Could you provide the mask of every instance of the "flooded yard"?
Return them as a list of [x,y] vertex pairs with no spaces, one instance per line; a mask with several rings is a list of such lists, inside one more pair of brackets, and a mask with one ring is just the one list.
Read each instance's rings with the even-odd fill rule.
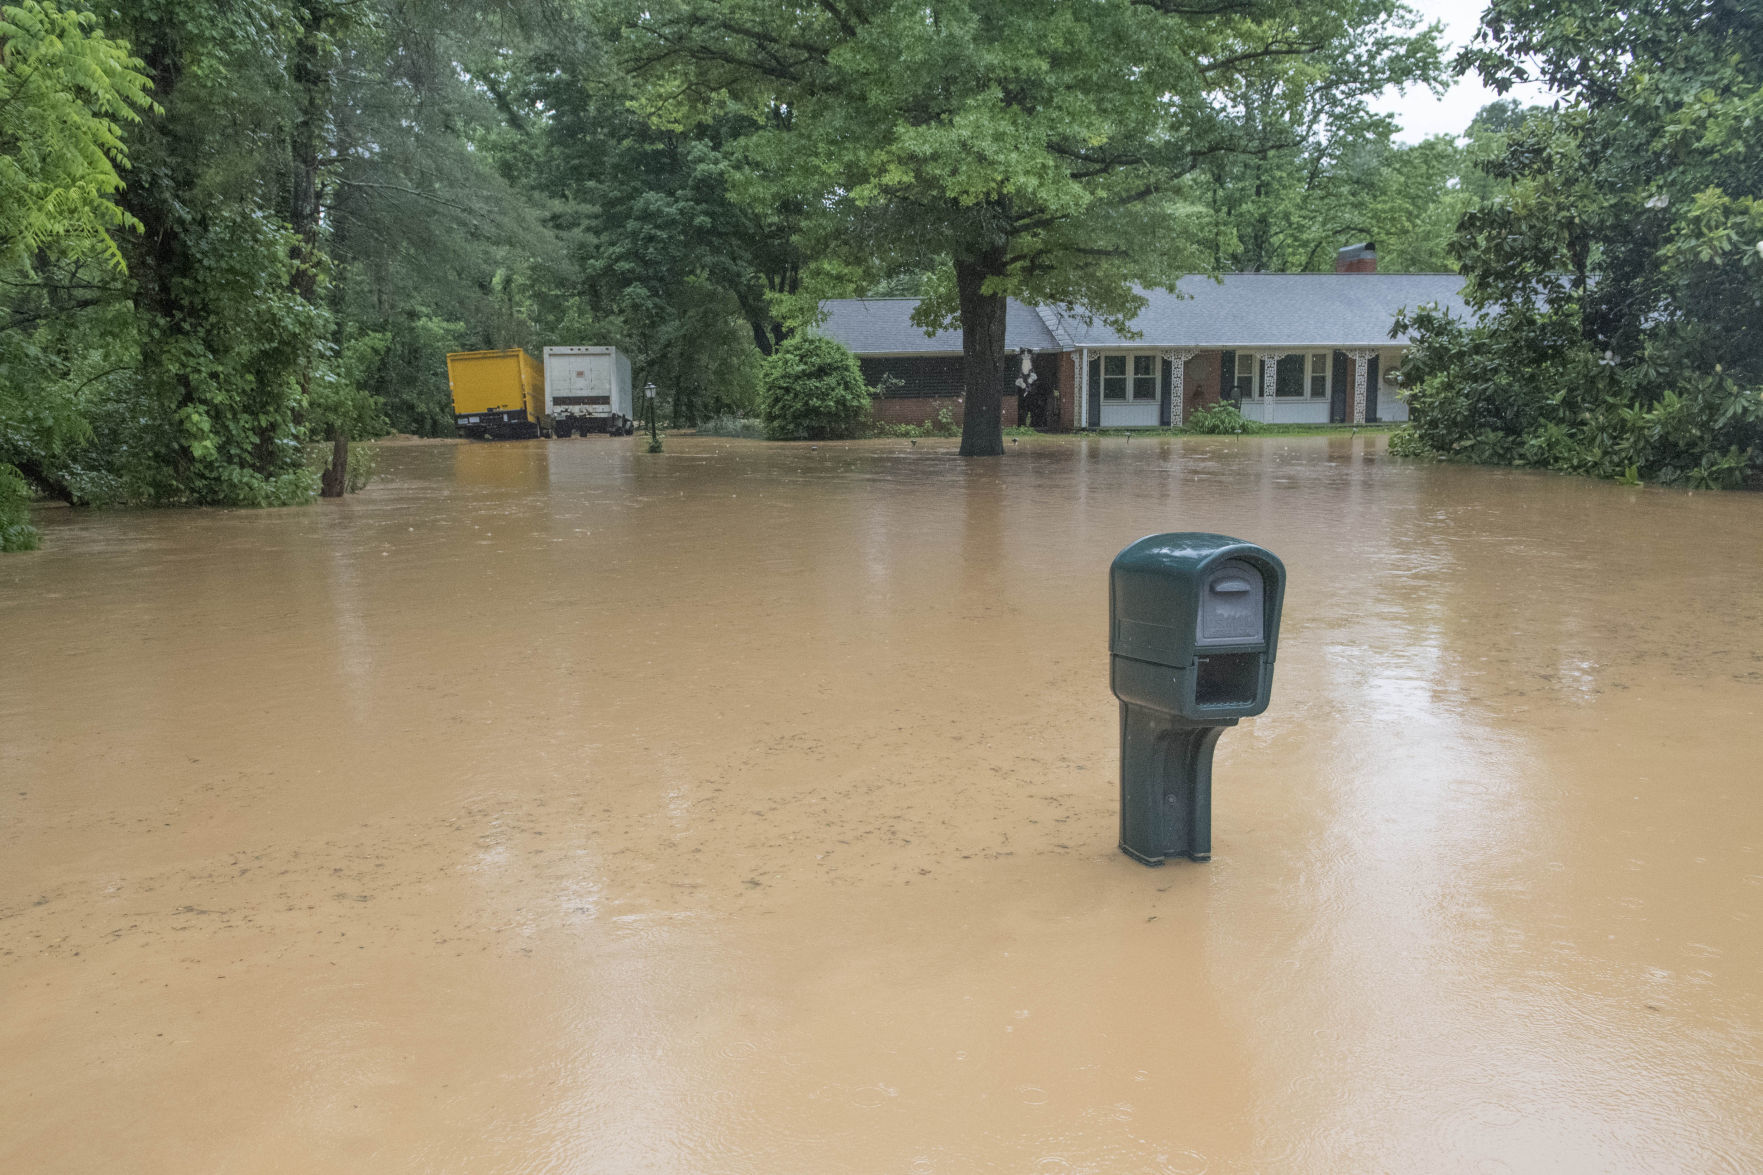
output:
[[[1026,440],[1000,461],[962,463],[943,442],[795,446],[673,437],[660,457],[622,440],[389,446],[363,495],[294,511],[48,512],[43,552],[0,559],[0,1164],[6,1172],[1136,1173],[1163,1172],[1756,1172],[1763,1158],[1763,497],[1640,490],[1526,472],[1423,466],[1387,459],[1381,437]],[[1108,686],[1106,569],[1122,545],[1159,530],[1215,530],[1267,545],[1290,571],[1272,708],[1224,734],[1216,755],[1212,863],[1145,868],[1117,852],[1117,708]]]

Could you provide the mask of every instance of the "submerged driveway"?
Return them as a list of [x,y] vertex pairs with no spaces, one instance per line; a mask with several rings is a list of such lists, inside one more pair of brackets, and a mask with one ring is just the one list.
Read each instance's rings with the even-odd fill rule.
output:
[[[672,437],[660,457],[615,440],[386,446],[380,479],[360,496],[301,510],[49,513],[43,551],[0,562],[0,1171],[316,1172],[1739,1172],[1763,1169],[1763,801],[1763,498],[1627,488],[1522,472],[1392,461],[1379,438],[1028,439],[999,461],[960,462],[942,442],[795,446]],[[1290,574],[1271,710],[1223,735],[1215,765],[1212,863],[1145,869],[1117,852],[1116,706],[1107,683],[1107,567],[1122,545],[1156,530],[1217,530],[1266,545]]]

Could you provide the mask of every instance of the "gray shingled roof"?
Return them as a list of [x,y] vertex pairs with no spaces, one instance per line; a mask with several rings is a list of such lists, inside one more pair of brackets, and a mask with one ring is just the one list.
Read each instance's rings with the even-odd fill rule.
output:
[[[1212,347],[1252,349],[1265,346],[1313,347],[1388,346],[1390,325],[1398,311],[1436,301],[1460,318],[1469,316],[1461,297],[1462,277],[1452,274],[1230,274],[1216,281],[1203,276],[1183,277],[1178,283],[1179,297],[1162,290],[1143,291],[1149,302],[1131,324],[1140,337],[1127,338],[1098,321],[1087,324],[1077,315],[1042,307],[1040,312],[1011,300],[1008,310],[1006,346],[1058,351],[1068,339],[1071,346]],[[909,322],[913,299],[832,300],[822,304],[829,314],[819,330],[861,354],[947,354],[960,352],[961,336],[958,329],[930,337]]]
[[[961,354],[963,338],[960,329],[946,330],[932,336],[909,320],[918,300],[910,298],[833,299],[820,303],[827,316],[817,328],[817,332],[840,341],[858,355]],[[1041,352],[1061,349],[1035,310],[1011,299],[1007,306],[1006,349],[1026,347]]]

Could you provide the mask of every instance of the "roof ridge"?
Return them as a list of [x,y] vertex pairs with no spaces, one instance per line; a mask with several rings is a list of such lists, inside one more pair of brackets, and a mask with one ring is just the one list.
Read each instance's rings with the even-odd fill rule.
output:
[[1064,325],[1063,316],[1055,306],[1034,303],[1031,308],[1057,344],[1068,350],[1075,346],[1075,342]]

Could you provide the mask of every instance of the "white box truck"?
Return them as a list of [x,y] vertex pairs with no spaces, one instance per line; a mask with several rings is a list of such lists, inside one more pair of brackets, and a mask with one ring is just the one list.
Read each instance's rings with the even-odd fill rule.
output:
[[630,359],[613,347],[604,346],[544,347],[546,407],[555,437],[604,432],[614,436],[634,433]]

